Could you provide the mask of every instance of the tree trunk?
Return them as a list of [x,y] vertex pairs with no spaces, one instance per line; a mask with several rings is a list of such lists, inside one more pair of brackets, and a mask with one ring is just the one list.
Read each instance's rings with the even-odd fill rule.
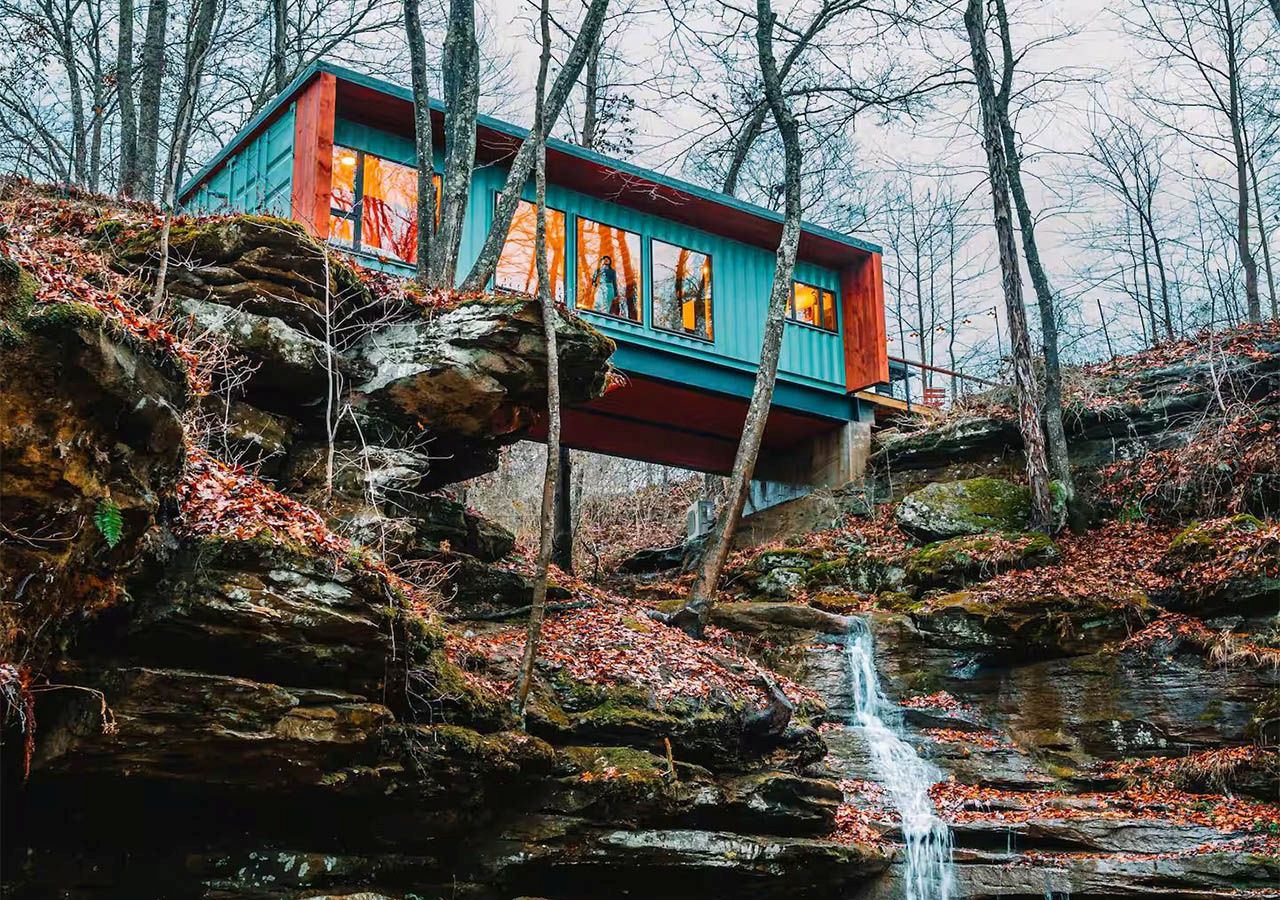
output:
[[1044,351],[1044,415],[1049,470],[1063,489],[1068,506],[1073,503],[1075,494],[1062,411],[1062,383],[1056,303],[1038,248],[1033,218],[1021,178],[1021,157],[1009,112],[1015,63],[1005,1],[995,0],[995,9],[1001,42],[1003,66],[1001,91],[996,95],[995,111],[998,117],[1010,189],[1015,205],[1021,232],[1023,253],[1037,299]]
[[1280,0],[1270,0],[1270,4],[1279,25],[1280,23]]
[[580,139],[581,146],[594,150],[599,124],[598,107],[600,95],[599,74],[599,58],[601,47],[602,33],[594,45],[585,65],[584,92],[584,108]]
[[[484,243],[470,272],[463,283],[462,291],[478,292],[486,289],[495,272],[498,260],[522,192],[535,163],[535,143],[525,138],[517,152],[497,203],[494,218]],[[591,0],[578,35],[545,100],[543,114],[547,132],[553,127],[573,87],[580,75],[590,51],[597,41],[607,12],[608,0]]]
[[151,0],[143,45],[141,50],[136,180],[128,194],[148,200],[154,199],[156,187],[162,79],[164,68],[166,30],[169,16],[168,0]]
[[430,278],[435,286],[451,290],[456,284],[459,252],[465,215],[470,194],[476,147],[476,122],[479,93],[479,50],[476,38],[474,0],[450,0],[450,17],[443,55],[443,81],[445,105],[445,168],[443,176],[440,220]]
[[964,18],[969,38],[993,202],[993,215],[1002,270],[1002,283],[1010,334],[1012,363],[1017,399],[1019,425],[1024,444],[1027,471],[1032,497],[1031,528],[1048,532],[1052,526],[1052,506],[1049,485],[1049,473],[1043,432],[1037,407],[1038,393],[1031,357],[1031,351],[1009,199],[1008,167],[996,104],[995,89],[987,54],[983,0],[968,0]]
[[285,90],[288,83],[287,52],[287,0],[271,0],[273,47],[271,61],[272,80],[277,94]]
[[434,155],[430,105],[430,84],[425,44],[421,23],[418,0],[404,0],[403,7],[406,36],[410,58],[415,140],[415,150],[417,158],[416,247],[416,277],[420,286],[427,287],[431,284],[430,272],[434,248]]
[[560,457],[559,473],[554,500],[554,524],[552,546],[552,560],[563,572],[572,573],[574,541],[572,483],[573,469],[569,451],[561,450]]
[[122,196],[130,196],[137,182],[137,124],[133,82],[133,47],[134,13],[133,0],[119,0],[119,13],[116,82],[120,114],[120,167],[118,181],[119,191]]
[[[1148,192],[1145,202],[1146,209],[1140,215],[1141,223],[1151,244],[1152,250],[1160,280],[1160,296],[1166,336],[1171,342],[1175,337],[1175,329],[1169,289],[1169,281],[1160,242],[1155,227],[1152,205],[1153,199]],[[1153,330],[1155,325],[1153,312]]]
[[540,16],[542,46],[537,83],[534,127],[531,136],[534,142],[536,211],[535,250],[538,272],[538,291],[546,345],[548,422],[547,449],[540,515],[540,538],[537,571],[523,656],[515,687],[513,706],[516,715],[522,719],[532,683],[546,605],[548,571],[552,549],[553,512],[554,498],[559,480],[561,423],[558,352],[556,336],[557,311],[552,296],[547,255],[546,226],[546,181],[545,150],[548,125],[546,87],[551,51],[549,0],[541,0]]
[[1259,190],[1257,172],[1253,160],[1252,154],[1249,154],[1249,171],[1261,247],[1263,255],[1264,269],[1267,278],[1271,315],[1271,319],[1280,319],[1280,308],[1278,308],[1276,284],[1272,264],[1269,246],[1269,239]]
[[1228,116],[1236,165],[1237,209],[1237,246],[1245,276],[1245,290],[1249,322],[1261,322],[1261,310],[1257,266],[1250,243],[1250,210],[1248,176],[1248,156],[1244,131],[1243,101],[1240,91],[1241,74],[1236,50],[1238,33],[1231,8],[1230,0],[1223,1],[1228,84]]
[[785,99],[773,51],[772,33],[776,19],[769,0],[757,0],[756,44],[766,95],[785,148],[785,214],[778,249],[758,369],[724,504],[713,527],[688,601],[670,620],[693,637],[702,635],[714,603],[720,575],[747,497],[766,426],[774,390],[788,304],[791,295],[800,230],[801,204],[801,153],[798,124]]
[[159,240],[157,272],[151,300],[151,312],[156,317],[162,315],[167,276],[169,240],[174,209],[177,183],[181,176],[181,166],[193,128],[195,110],[207,55],[212,42],[215,22],[218,18],[220,0],[199,0],[195,9],[190,38],[187,49],[183,76],[173,128],[173,138],[165,169],[162,190],[164,220]]

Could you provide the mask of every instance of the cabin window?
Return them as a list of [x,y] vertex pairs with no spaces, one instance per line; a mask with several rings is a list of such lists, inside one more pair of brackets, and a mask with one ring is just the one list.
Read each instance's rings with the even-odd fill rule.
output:
[[576,304],[577,308],[638,322],[642,320],[640,305],[641,289],[640,260],[640,235],[578,216],[576,220],[576,261],[577,279]]
[[[416,169],[366,152],[337,145],[333,148],[331,191],[330,241],[340,246],[398,260],[410,264],[416,263],[417,233],[416,209],[418,173]],[[440,175],[433,175],[436,196],[437,218],[439,213]]]
[[[536,237],[536,205],[521,199],[516,209],[495,272],[494,283],[495,289],[534,296],[537,290]],[[554,299],[563,303],[565,297],[566,265],[566,233],[565,214],[561,211],[548,208],[546,218],[547,261]]]
[[835,332],[837,328],[837,318],[834,292],[797,281],[793,286],[793,292],[788,311],[788,317],[792,320],[828,331]]
[[658,328],[706,340],[713,340],[712,313],[712,263],[710,255],[654,239],[651,243],[651,276],[654,326]]

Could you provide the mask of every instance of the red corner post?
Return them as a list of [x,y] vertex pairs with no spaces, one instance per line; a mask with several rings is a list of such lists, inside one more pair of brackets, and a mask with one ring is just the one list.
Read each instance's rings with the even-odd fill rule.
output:
[[874,253],[841,271],[841,281],[844,328],[845,375],[847,392],[853,392],[889,381],[883,283],[882,258],[879,253]]
[[312,235],[321,240],[328,238],[331,196],[331,178],[336,100],[336,78],[332,73],[322,72],[303,88],[296,101],[291,203],[291,217],[305,226]]

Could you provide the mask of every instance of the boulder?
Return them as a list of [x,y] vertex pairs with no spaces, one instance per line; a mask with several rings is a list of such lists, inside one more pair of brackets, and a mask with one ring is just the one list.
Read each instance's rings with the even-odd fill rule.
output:
[[712,609],[710,621],[717,626],[736,632],[753,635],[763,635],[776,639],[787,634],[804,633],[843,634],[849,630],[848,618],[799,603],[756,602],[719,602]]
[[191,298],[179,300],[178,309],[200,329],[210,332],[227,341],[232,350],[250,364],[244,387],[248,396],[264,407],[286,414],[295,413],[301,408],[325,396],[334,377],[340,376],[349,378],[360,370],[344,355],[330,350],[323,341],[275,316],[262,315],[233,307]]
[[270,413],[238,400],[227,401],[223,398],[210,396],[204,398],[203,407],[206,414],[222,425],[212,430],[210,450],[220,459],[246,466],[264,478],[275,478],[281,473],[299,427],[298,423],[286,416]]
[[[332,317],[339,308],[344,326],[361,317],[378,318],[377,304],[354,268],[318,243],[297,222],[260,215],[234,215],[215,219],[175,221],[170,231],[167,291],[174,297],[227,307],[260,317],[275,319],[316,339],[325,339],[326,308]],[[117,220],[108,219],[97,225],[98,236],[111,244],[117,266],[130,274],[154,269],[157,259],[159,228],[130,229]]]
[[696,538],[688,539],[669,547],[641,549],[620,561],[617,570],[630,574],[647,574],[677,569],[690,572],[700,558],[708,536],[704,534]]
[[1067,656],[1098,650],[1109,641],[1122,639],[1156,613],[1145,595],[1121,593],[1043,596],[1023,595],[1007,597],[990,596],[979,591],[961,591],[928,601],[912,611],[912,619],[926,639],[938,646],[975,653],[990,660],[1012,660]]
[[[533,423],[546,404],[545,355],[540,309],[534,301],[521,298],[494,298],[464,304],[430,319],[391,325],[367,335],[358,350],[371,373],[357,387],[372,409],[410,425],[423,425],[436,434],[495,440],[512,439]],[[608,360],[614,343],[580,319],[562,313],[557,326],[562,402],[568,405],[589,401],[604,392]]]
[[85,610],[107,606],[122,598],[122,576],[136,567],[167,496],[171,495],[186,454],[181,419],[190,400],[186,370],[162,350],[119,333],[95,308],[79,304],[40,305],[29,309],[8,308],[13,317],[5,319],[12,342],[0,341],[0,529],[0,591],[10,601],[0,605],[0,660],[24,660],[38,668],[46,650],[60,643]]
[[1157,570],[1172,577],[1175,583],[1172,589],[1156,598],[1168,608],[1202,615],[1239,614],[1247,615],[1274,611],[1280,601],[1280,530],[1250,515],[1241,515],[1195,523],[1177,535],[1157,565]]
[[933,483],[906,496],[895,510],[896,521],[903,530],[920,540],[935,541],[993,531],[1022,531],[1026,529],[1030,511],[1030,489],[998,478],[980,477],[959,481]]
[[922,588],[959,588],[971,583],[986,580],[1011,569],[1026,569],[1057,562],[1061,556],[1050,538],[1041,533],[1022,533],[1002,534],[997,533],[960,537],[932,543],[912,553],[906,563],[906,577],[912,583]]

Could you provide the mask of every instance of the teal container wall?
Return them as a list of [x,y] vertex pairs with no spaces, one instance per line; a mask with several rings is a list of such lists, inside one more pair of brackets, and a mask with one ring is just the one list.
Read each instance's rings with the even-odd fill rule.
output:
[[203,183],[184,206],[192,212],[210,214],[232,211],[259,212],[288,218],[291,212],[291,201],[295,107],[292,103],[280,116],[237,153],[229,157],[221,168]]
[[[635,325],[588,312],[583,315],[613,339],[641,347],[675,352],[685,357],[753,372],[758,359],[774,267],[774,253],[550,184],[548,188],[548,206],[566,212],[569,235],[575,232],[574,216],[581,216],[641,234],[645,305],[643,325]],[[714,344],[650,328],[648,255],[651,238],[709,253],[712,258]],[[779,366],[784,379],[800,386],[845,395],[842,335],[794,323],[788,323]],[[506,169],[491,165],[476,169],[460,254],[462,276],[476,258],[492,220],[495,198],[506,180]],[[339,118],[335,124],[335,143],[411,165],[415,164],[414,143],[406,138]],[[833,291],[839,298],[839,277],[835,271],[801,261],[797,266],[796,279]],[[576,279],[573,252],[569,252],[568,295],[572,303]],[[643,373],[662,378],[667,373],[653,368],[660,356],[643,354],[650,362]],[[524,195],[531,200],[534,193],[530,185]],[[405,270],[391,262],[383,267]],[[437,151],[436,167],[439,171],[442,161]]]

